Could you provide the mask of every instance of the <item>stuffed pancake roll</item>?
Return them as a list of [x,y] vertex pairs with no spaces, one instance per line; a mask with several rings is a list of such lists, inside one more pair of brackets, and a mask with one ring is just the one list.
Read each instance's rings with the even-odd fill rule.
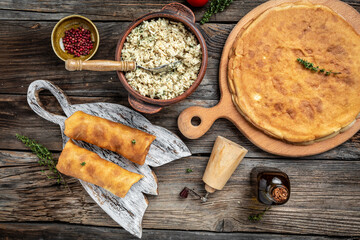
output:
[[95,153],[75,145],[71,139],[66,144],[60,156],[56,167],[58,171],[66,175],[68,175],[99,186],[122,198],[125,197],[132,185],[140,180],[143,176],[139,174],[128,171],[117,165],[100,157]]
[[121,155],[131,161],[138,164],[143,165],[151,144],[155,139],[156,137],[152,135],[131,127],[102,118],[90,115],[80,111],[76,112],[65,121],[65,135],[72,139],[84,141],[115,152]]

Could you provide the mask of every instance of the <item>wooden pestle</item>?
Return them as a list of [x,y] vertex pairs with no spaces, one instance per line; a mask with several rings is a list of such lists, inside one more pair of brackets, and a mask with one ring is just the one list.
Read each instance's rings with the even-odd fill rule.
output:
[[209,193],[213,193],[217,190],[221,190],[227,182],[248,151],[243,147],[223,137],[218,136],[216,140],[209,160],[204,174],[203,176],[203,180],[205,184],[206,196],[201,200],[205,201]]
[[92,71],[132,71],[136,69],[136,63],[133,61],[122,61],[100,60],[90,60],[84,61],[77,59],[69,59],[65,61],[65,66],[66,70],[71,71],[91,70]]

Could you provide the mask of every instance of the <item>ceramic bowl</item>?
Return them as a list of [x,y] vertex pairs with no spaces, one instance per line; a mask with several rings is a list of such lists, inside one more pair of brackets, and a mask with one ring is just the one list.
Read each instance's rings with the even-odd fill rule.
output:
[[[60,59],[64,61],[68,59],[76,59],[87,60],[91,58],[96,52],[98,48],[100,39],[98,31],[96,27],[92,21],[85,17],[78,15],[72,15],[66,17],[62,19],[57,23],[53,29],[51,36],[51,41],[52,47],[55,53]],[[80,27],[80,26],[91,31],[91,39],[94,44],[93,47],[88,55],[77,57],[65,51],[63,46],[62,39],[64,36],[66,31],[72,28],[76,28]]]
[[115,58],[117,61],[121,61],[121,52],[127,37],[132,30],[144,21],[147,20],[159,18],[164,18],[183,23],[187,29],[195,35],[201,47],[202,55],[202,63],[197,78],[189,89],[188,89],[182,94],[177,97],[167,100],[153,99],[142,95],[132,88],[128,83],[123,72],[118,71],[117,73],[121,83],[128,92],[129,93],[128,100],[131,106],[138,111],[151,114],[158,112],[165,106],[176,103],[184,99],[194,92],[201,82],[205,74],[208,60],[208,54],[205,40],[200,31],[196,26],[194,13],[187,7],[179,3],[171,3],[163,7],[161,11],[144,15],[133,22],[130,25],[125,31],[120,38],[117,46]]

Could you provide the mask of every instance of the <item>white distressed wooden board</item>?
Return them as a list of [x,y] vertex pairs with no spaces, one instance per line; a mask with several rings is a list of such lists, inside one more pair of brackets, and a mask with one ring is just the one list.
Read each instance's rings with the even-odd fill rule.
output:
[[111,161],[128,170],[145,176],[140,181],[134,184],[127,194],[125,198],[119,198],[108,191],[102,188],[86,182],[79,180],[84,188],[99,206],[114,220],[126,230],[137,237],[141,238],[142,234],[142,218],[147,208],[148,204],[145,194],[158,195],[158,188],[156,176],[149,166],[155,167],[163,165],[177,159],[192,155],[185,144],[174,134],[164,128],[153,125],[143,116],[137,112],[121,105],[108,103],[95,103],[71,105],[67,97],[62,90],[51,82],[46,80],[38,80],[31,83],[28,89],[27,97],[28,103],[34,112],[43,118],[59,125],[61,130],[64,147],[69,138],[64,135],[64,123],[66,117],[54,114],[49,112],[43,107],[39,98],[39,92],[43,90],[48,90],[55,96],[67,117],[71,116],[75,111],[82,111],[86,113],[104,118],[130,126],[157,136],[151,146],[144,165],[140,166],[111,151],[80,141],[75,141],[78,145],[94,152],[104,159]]

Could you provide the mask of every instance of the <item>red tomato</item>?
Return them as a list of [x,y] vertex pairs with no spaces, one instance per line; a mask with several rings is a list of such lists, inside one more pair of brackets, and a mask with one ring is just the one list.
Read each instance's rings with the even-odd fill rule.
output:
[[187,0],[187,1],[191,6],[196,7],[201,7],[205,5],[208,1],[209,0]]

